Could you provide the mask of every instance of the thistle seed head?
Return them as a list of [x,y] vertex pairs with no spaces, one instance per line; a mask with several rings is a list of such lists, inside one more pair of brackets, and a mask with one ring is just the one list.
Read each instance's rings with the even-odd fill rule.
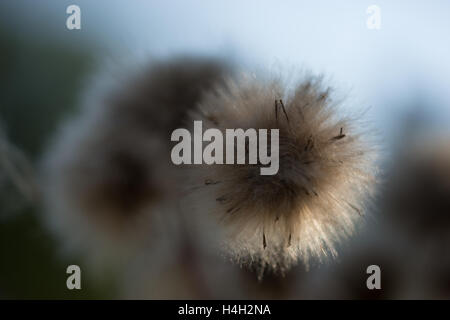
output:
[[374,180],[371,148],[365,142],[357,126],[357,121],[347,117],[339,117],[336,101],[331,100],[330,89],[322,89],[321,79],[309,78],[298,84],[293,92],[287,91],[279,80],[264,82],[251,77],[238,82],[230,80],[227,85],[210,92],[201,103],[191,120],[202,120],[204,128],[219,128],[225,136],[225,128],[279,129],[279,172],[275,175],[260,175],[260,164],[203,165],[194,170],[193,177],[198,185],[204,183],[205,187],[196,190],[197,199],[207,213],[216,215],[226,232],[225,250],[241,264],[254,264],[276,270],[285,270],[300,259],[307,264],[311,257],[336,256],[335,243],[353,233],[356,221],[365,213],[365,201],[374,186]]
[[[151,230],[161,232],[163,228],[154,228],[155,215],[165,217],[175,210],[178,186],[177,174],[170,162],[170,131],[177,127],[182,118],[199,102],[204,91],[220,79],[226,68],[220,63],[203,59],[184,58],[153,64],[142,72],[123,82],[117,84],[115,90],[109,90],[86,105],[77,118],[65,125],[45,157],[46,201],[49,225],[72,247],[88,251],[92,249],[102,252],[108,244],[114,255],[119,247],[125,246],[127,250],[130,243],[142,246],[151,241]],[[99,250],[97,243],[102,245]]]

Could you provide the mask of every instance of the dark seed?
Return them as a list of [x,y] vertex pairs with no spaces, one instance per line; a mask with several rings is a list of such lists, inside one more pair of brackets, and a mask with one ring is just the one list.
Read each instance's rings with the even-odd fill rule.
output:
[[265,249],[267,245],[266,243],[266,239],[264,231],[263,234],[263,248]]

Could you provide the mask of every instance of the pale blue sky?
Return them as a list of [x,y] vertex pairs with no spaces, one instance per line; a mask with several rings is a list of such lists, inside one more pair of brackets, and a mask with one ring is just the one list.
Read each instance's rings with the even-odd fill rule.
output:
[[[259,69],[279,67],[289,70],[293,67],[305,67],[317,73],[323,72],[344,92],[348,92],[354,105],[366,107],[371,106],[370,114],[382,130],[392,128],[394,119],[408,109],[416,107],[418,98],[426,104],[431,116],[445,126],[450,120],[450,1],[365,0],[339,1],[328,0],[308,1],[183,0],[151,1],[129,0],[89,0],[67,1],[45,0],[35,1],[15,0],[3,2],[0,7],[5,12],[11,10],[16,29],[38,34],[42,26],[68,41],[86,37],[94,38],[97,44],[118,55],[123,55],[131,59],[144,55],[162,56],[183,53],[212,54],[231,57],[246,67]],[[82,13],[82,31],[76,39],[65,29],[66,7],[70,4],[80,5]],[[373,3],[381,8],[381,30],[369,30],[366,26],[366,8]]]

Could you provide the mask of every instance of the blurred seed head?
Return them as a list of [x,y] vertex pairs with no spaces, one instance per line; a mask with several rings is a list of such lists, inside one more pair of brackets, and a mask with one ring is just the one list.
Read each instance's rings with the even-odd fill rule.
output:
[[188,111],[194,108],[205,91],[221,78],[226,69],[221,63],[205,59],[181,58],[152,64],[148,68],[117,84],[88,103],[77,118],[66,124],[59,133],[44,160],[45,195],[48,214],[47,219],[50,226],[68,247],[98,255],[108,251],[115,256],[123,247],[125,252],[130,252],[130,246],[142,246],[152,242],[155,234],[164,232],[165,225],[154,225],[173,218],[167,217],[176,210],[179,183],[176,169],[170,162],[170,131],[176,128]]
[[419,138],[406,144],[404,148],[396,154],[386,188],[386,208],[388,213],[399,226],[410,234],[423,239],[440,237],[440,240],[449,239],[448,232],[450,228],[450,139],[446,137],[434,137]]
[[450,240],[450,137],[444,133],[427,130],[416,132],[415,128],[409,127],[405,130],[401,144],[394,154],[391,167],[387,171],[387,176],[381,204],[385,219],[411,249],[409,263],[404,265],[404,269],[411,270],[412,275],[410,280],[411,286],[407,291],[410,298],[417,299],[431,298],[444,299],[450,298],[450,255],[448,255],[448,248]]
[[260,165],[203,165],[193,171],[192,176],[197,186],[204,185],[193,193],[195,202],[199,203],[205,212],[217,216],[225,231],[224,249],[241,264],[284,271],[300,259],[306,263],[312,258],[322,258],[336,255],[335,244],[340,240],[352,234],[357,220],[364,213],[365,201],[374,186],[372,148],[366,143],[356,120],[340,115],[335,101],[331,100],[330,89],[324,89],[319,78],[306,78],[289,92],[280,80],[261,81],[251,76],[237,81],[229,80],[225,86],[216,88],[208,93],[191,120],[202,120],[204,129],[218,128],[225,134],[225,128],[279,129],[279,172],[272,176],[260,176]]

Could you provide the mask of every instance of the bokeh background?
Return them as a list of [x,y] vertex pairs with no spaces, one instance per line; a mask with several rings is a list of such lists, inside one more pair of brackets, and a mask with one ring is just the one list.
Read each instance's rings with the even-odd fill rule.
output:
[[[447,39],[450,28],[450,3],[446,1],[299,1],[146,1],[102,0],[93,1],[5,0],[0,2],[0,114],[2,142],[0,176],[0,298],[174,298],[196,297],[225,298],[450,298],[450,43]],[[215,57],[229,61],[243,69],[276,71],[297,68],[321,73],[347,97],[346,107],[367,110],[365,115],[376,131],[381,151],[380,168],[380,187],[371,217],[355,238],[341,247],[339,260],[312,266],[307,273],[301,266],[282,277],[268,276],[260,283],[252,273],[230,266],[215,278],[232,274],[234,280],[219,284],[208,278],[215,290],[199,289],[188,279],[199,276],[187,271],[182,264],[169,270],[153,267],[154,260],[140,257],[123,271],[108,267],[93,272],[78,255],[60,254],[59,244],[43,225],[38,206],[33,202],[33,193],[10,175],[11,165],[22,177],[36,169],[45,150],[61,123],[78,111],[81,98],[93,74],[106,64],[132,64],[156,58],[165,58],[181,54]],[[65,268],[70,264],[79,264],[83,272],[83,290],[67,291]],[[382,290],[369,292],[365,286],[366,266],[378,264],[382,271]],[[66,30],[66,7],[74,3],[81,8],[81,30]],[[367,7],[377,5],[381,10],[381,30],[367,29]]]

